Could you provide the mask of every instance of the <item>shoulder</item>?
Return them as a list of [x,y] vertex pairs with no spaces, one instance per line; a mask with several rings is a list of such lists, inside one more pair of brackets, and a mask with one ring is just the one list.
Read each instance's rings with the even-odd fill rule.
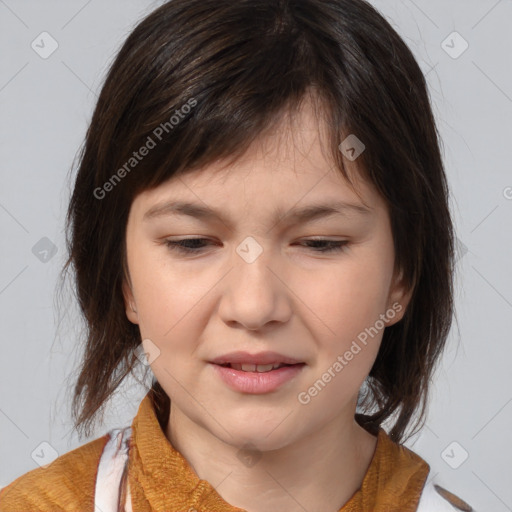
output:
[[425,512],[475,512],[473,508],[454,493],[447,490],[446,486],[436,475],[432,476],[429,465],[421,456],[404,445],[397,443],[381,428],[379,432],[379,457],[375,457],[374,466],[374,473],[376,474],[378,502],[382,510],[395,510]]
[[0,490],[0,512],[10,512],[26,510],[50,511],[84,510],[93,508],[94,490],[98,463],[104,448],[109,438],[108,433],[103,436],[87,443],[58,457],[50,464],[36,468],[22,475]]

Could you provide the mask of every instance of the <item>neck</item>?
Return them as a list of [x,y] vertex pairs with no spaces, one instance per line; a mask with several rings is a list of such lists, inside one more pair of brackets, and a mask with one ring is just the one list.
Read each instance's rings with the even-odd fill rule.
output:
[[336,417],[322,429],[278,449],[254,453],[252,460],[250,452],[245,452],[249,459],[242,457],[239,447],[228,444],[171,406],[170,419],[165,433],[173,447],[183,455],[199,478],[208,481],[225,501],[248,512],[267,512],[271,510],[286,510],[290,512],[337,512],[360,487],[375,451],[377,438],[358,425],[353,416]]

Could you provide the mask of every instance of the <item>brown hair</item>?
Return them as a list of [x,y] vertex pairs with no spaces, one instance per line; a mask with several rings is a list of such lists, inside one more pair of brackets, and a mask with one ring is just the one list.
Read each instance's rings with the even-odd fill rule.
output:
[[[295,112],[308,93],[318,99],[329,134],[330,153],[338,170],[351,182],[338,145],[349,134],[355,134],[367,147],[357,160],[358,166],[386,201],[390,215],[396,259],[395,268],[400,269],[413,297],[402,320],[385,329],[380,350],[360,395],[358,421],[371,427],[395,418],[389,435],[398,442],[403,442],[406,430],[419,409],[415,427],[424,421],[430,380],[450,330],[453,312],[454,232],[448,204],[448,191],[437,132],[424,77],[410,50],[388,22],[367,1],[355,0],[172,0],[157,8],[135,27],[111,64],[79,155],[80,162],[66,220],[68,258],[61,275],[73,264],[76,294],[86,323],[85,348],[73,397],[74,424],[88,435],[98,411],[139,362],[135,354],[141,343],[139,328],[127,320],[122,290],[123,279],[127,279],[125,229],[131,204],[137,193],[161,184],[180,173],[224,158],[234,162],[264,130],[276,125],[286,112]],[[163,420],[169,411],[169,398],[155,379],[150,393]],[[155,143],[144,158],[135,159],[133,153],[151,140]]]

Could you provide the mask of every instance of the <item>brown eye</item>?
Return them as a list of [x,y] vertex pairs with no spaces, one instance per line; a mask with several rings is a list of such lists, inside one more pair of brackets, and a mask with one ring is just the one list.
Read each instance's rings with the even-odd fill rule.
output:
[[304,244],[312,244],[312,246],[308,245],[307,246],[312,248],[314,251],[323,253],[330,252],[340,252],[345,250],[345,246],[348,244],[348,240],[342,240],[316,239],[304,241]]
[[204,247],[203,242],[209,242],[209,239],[199,238],[187,238],[189,239],[173,240],[166,240],[165,245],[171,250],[189,254],[193,253],[197,254]]

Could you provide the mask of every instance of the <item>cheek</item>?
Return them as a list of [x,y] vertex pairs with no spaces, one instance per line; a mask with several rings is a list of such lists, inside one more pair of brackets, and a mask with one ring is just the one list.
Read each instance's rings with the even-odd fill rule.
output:
[[378,266],[369,267],[357,265],[347,266],[342,270],[334,271],[323,279],[316,279],[308,282],[307,308],[315,313],[307,316],[312,320],[309,329],[313,334],[317,347],[318,358],[311,376],[302,391],[302,404],[307,403],[305,412],[328,422],[337,411],[356,395],[361,385],[371,370],[379,350],[385,326],[380,315],[386,314],[387,282]]
[[388,270],[382,261],[360,258],[351,260],[325,270],[297,283],[301,291],[300,296],[318,322],[317,333],[320,328],[325,334],[324,339],[332,340],[336,344],[345,344],[355,338],[361,331],[372,326],[386,310],[389,290],[389,279]]
[[165,257],[165,249],[159,248],[158,253],[151,256],[134,253],[131,262],[131,276],[137,303],[138,318],[142,336],[157,340],[172,339],[183,339],[188,331],[188,338],[194,336],[194,324],[190,322],[194,314],[194,310],[211,287],[204,278],[200,279],[183,271],[183,266],[171,266]]

